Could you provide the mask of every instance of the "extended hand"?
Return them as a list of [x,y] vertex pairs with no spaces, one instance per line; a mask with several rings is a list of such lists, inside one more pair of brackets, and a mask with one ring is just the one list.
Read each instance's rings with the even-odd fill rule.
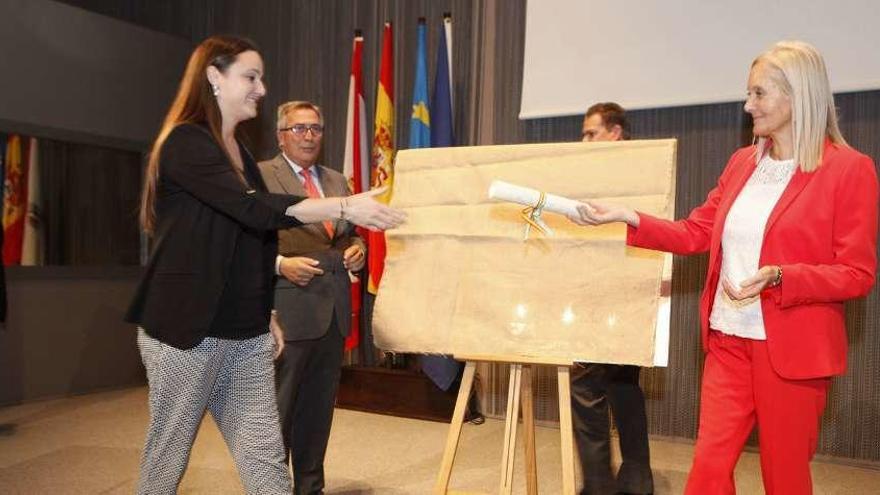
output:
[[639,222],[639,218],[635,211],[629,208],[621,206],[600,203],[593,201],[588,202],[577,205],[578,216],[569,216],[568,218],[573,222],[579,225],[601,225],[614,222],[624,222],[634,227],[638,227]]
[[361,246],[357,244],[354,244],[346,249],[343,254],[343,264],[347,270],[355,272],[359,271],[363,268],[365,261],[365,253]]
[[305,286],[311,281],[314,276],[323,274],[323,270],[318,267],[319,261],[311,258],[303,257],[282,257],[279,267],[279,271],[286,279],[295,284],[301,286]]
[[387,206],[375,200],[375,196],[383,194],[387,191],[387,186],[347,197],[344,213],[345,219],[357,225],[376,231],[388,230],[400,226],[406,219],[406,213]]
[[742,281],[739,288],[730,283],[726,278],[722,277],[722,287],[724,291],[731,300],[737,301],[755,297],[772,283],[778,277],[779,268],[775,266],[765,266],[760,268],[755,275]]

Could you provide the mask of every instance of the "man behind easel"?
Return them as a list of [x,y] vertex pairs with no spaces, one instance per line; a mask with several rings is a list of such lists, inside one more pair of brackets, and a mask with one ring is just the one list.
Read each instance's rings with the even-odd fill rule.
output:
[[[639,385],[640,368],[636,366],[593,363],[580,363],[572,369],[571,382],[572,409],[574,437],[580,457],[583,487],[580,495],[648,494],[653,492],[653,480],[650,467],[644,394]],[[587,110],[582,127],[582,142],[626,140],[630,137],[624,109],[618,103],[596,103]],[[609,404],[619,436],[622,463],[615,479],[611,469],[610,446]]]

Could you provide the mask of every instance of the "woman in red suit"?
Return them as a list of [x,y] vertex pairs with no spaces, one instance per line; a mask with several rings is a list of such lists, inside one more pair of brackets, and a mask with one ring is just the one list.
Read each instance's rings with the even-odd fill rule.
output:
[[706,201],[682,221],[666,221],[624,207],[591,202],[579,207],[580,216],[571,220],[583,225],[627,222],[627,244],[681,254],[709,252],[709,270],[700,305],[702,343],[706,356],[702,383],[699,428],[693,464],[686,487],[686,494],[735,494],[733,470],[747,438],[757,422],[764,487],[768,494],[812,494],[810,461],[816,449],[820,419],[831,377],[845,372],[847,343],[843,302],[868,294],[875,280],[878,203],[878,185],[873,160],[848,146],[838,128],[834,103],[823,59],[814,46],[801,42],[780,42],[754,60],[749,75],[745,111],[752,115],[757,144],[736,151]]

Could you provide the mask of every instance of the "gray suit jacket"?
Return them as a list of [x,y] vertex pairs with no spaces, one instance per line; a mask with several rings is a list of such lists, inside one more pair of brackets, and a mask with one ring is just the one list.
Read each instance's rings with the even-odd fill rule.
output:
[[[279,254],[283,256],[305,256],[318,260],[324,273],[315,277],[304,287],[293,284],[282,276],[278,277],[275,290],[275,309],[287,340],[302,340],[322,337],[328,331],[335,313],[338,331],[344,336],[348,335],[351,322],[350,281],[347,271],[343,265],[343,251],[355,243],[364,247],[363,240],[356,234],[353,225],[345,221],[335,220],[333,224],[335,233],[331,239],[321,222],[278,231]],[[275,158],[259,163],[259,168],[268,191],[306,196],[306,191],[283,156],[279,154]],[[347,181],[341,173],[323,166],[318,166],[321,187],[326,197],[350,195]]]

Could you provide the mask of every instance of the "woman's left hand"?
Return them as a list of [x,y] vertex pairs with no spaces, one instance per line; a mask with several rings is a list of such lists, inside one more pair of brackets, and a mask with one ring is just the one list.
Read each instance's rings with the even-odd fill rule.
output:
[[285,344],[283,331],[277,320],[277,316],[274,312],[271,314],[269,328],[275,343],[275,349],[273,359],[278,359],[282,352]]
[[731,300],[737,301],[752,298],[757,296],[766,288],[770,287],[777,278],[779,273],[779,266],[769,265],[760,268],[756,274],[742,281],[739,288],[736,287],[723,277],[721,282],[724,291]]

